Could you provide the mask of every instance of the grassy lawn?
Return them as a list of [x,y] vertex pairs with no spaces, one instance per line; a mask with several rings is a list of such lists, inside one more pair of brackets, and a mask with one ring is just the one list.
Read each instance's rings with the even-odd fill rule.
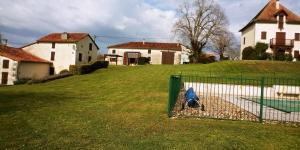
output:
[[300,149],[300,128],[281,125],[275,125],[238,121],[234,121],[179,119],[169,119],[167,115],[168,81],[170,75],[182,71],[205,71],[242,72],[246,75],[257,74],[263,72],[277,72],[279,76],[297,77],[300,73],[300,63],[288,63],[247,61],[249,62],[227,62],[202,65],[156,66],[116,67],[112,66],[107,69],[97,71],[88,75],[70,77],[43,84],[0,87],[0,149],[121,149]]

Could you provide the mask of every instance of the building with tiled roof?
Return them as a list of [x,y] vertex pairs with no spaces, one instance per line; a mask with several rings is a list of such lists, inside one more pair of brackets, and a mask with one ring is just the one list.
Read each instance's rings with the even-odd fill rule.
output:
[[52,33],[42,37],[33,43],[25,46],[22,48],[27,52],[44,59],[53,63],[53,67],[50,70],[50,74],[57,74],[64,70],[69,70],[69,65],[75,65],[86,64],[91,63],[97,60],[97,56],[99,48],[95,42],[88,33],[69,33],[66,32],[62,33]]
[[3,45],[0,45],[0,60],[1,64],[0,69],[0,84],[3,85],[13,85],[15,81],[22,79],[40,79],[49,76],[49,69],[51,64],[52,63],[48,61],[33,55],[19,48],[16,48]]
[[267,4],[253,19],[240,30],[242,34],[241,39],[241,55],[244,48],[251,46],[254,47],[258,41],[259,42],[265,43],[269,45],[267,52],[273,54],[273,56],[282,53],[288,53],[293,55],[294,58],[299,57],[300,43],[300,17],[287,8],[281,4],[279,0],[270,0]]
[[[108,56],[110,57],[106,59],[112,64],[125,65],[138,64],[139,58],[142,57],[148,58],[150,60],[150,64],[178,64],[187,63],[189,62],[188,57],[188,50],[186,47],[179,43],[169,43],[149,42],[127,42],[129,43],[124,43],[108,46]],[[117,57],[112,57],[115,55]]]

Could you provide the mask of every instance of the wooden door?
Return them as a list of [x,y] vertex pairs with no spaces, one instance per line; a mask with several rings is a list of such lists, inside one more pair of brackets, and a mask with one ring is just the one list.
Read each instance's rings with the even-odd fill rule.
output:
[[276,35],[276,45],[285,45],[286,33],[284,32],[277,32]]
[[162,64],[174,64],[174,57],[175,53],[173,52],[162,52]]
[[2,72],[2,77],[1,84],[3,85],[7,85],[8,81],[8,72]]
[[123,58],[123,65],[128,65],[128,52],[125,52]]

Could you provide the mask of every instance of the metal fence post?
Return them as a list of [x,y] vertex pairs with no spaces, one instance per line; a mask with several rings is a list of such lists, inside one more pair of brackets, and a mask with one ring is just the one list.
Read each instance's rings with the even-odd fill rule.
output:
[[169,92],[168,107],[168,117],[172,117],[173,114],[171,108],[172,110],[171,105],[171,104],[173,97],[174,94],[173,93],[174,89],[173,91],[173,80],[174,76],[172,75],[171,74],[169,81]]
[[173,109],[177,101],[178,96],[180,91],[181,85],[181,77],[182,79],[181,75],[172,75],[170,76],[169,87],[169,91],[168,108],[168,117],[172,117],[173,115]]
[[263,109],[264,95],[264,91],[265,81],[265,77],[262,77],[261,80],[261,86],[260,84],[261,88],[260,103],[260,111],[259,120],[262,124],[263,120]]

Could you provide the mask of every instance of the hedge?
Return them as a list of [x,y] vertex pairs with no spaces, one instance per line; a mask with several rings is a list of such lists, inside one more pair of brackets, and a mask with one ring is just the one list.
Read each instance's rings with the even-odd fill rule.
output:
[[109,63],[108,61],[96,61],[96,62],[92,64],[82,65],[70,65],[69,69],[72,74],[79,75],[88,74],[98,69],[105,68],[107,68]]

